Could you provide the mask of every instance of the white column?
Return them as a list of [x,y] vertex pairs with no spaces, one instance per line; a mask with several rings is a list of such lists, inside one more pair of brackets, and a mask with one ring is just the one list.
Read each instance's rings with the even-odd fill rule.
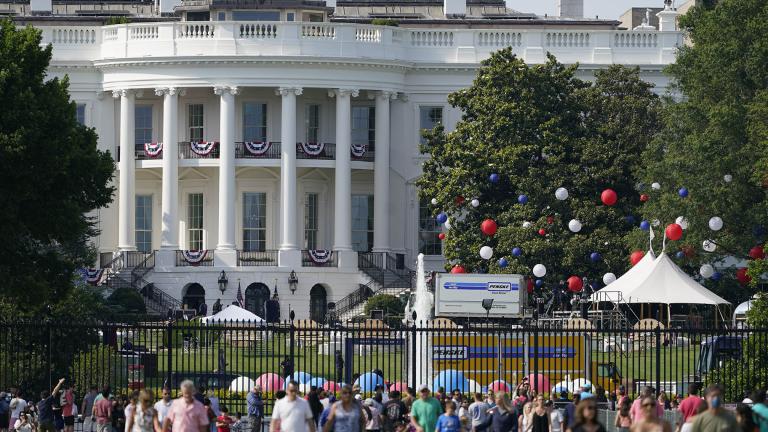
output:
[[112,97],[120,99],[120,114],[119,137],[120,152],[119,171],[119,182],[118,205],[119,209],[118,222],[118,249],[122,251],[135,251],[134,215],[135,211],[135,130],[135,93],[131,90],[115,90]]
[[333,250],[341,252],[352,251],[351,228],[351,109],[351,97],[358,95],[358,89],[336,89],[329,92],[329,96],[336,97],[336,149],[334,227],[334,241]]
[[[297,222],[296,151],[296,96],[301,95],[304,89],[297,87],[280,87],[276,93],[282,96],[281,115],[281,195],[280,210],[281,222],[280,251],[297,251],[299,247],[297,235],[298,230]],[[281,259],[281,265],[289,263]]]
[[374,175],[374,227],[373,252],[388,252],[390,248],[389,241],[389,220],[388,215],[390,208],[389,172],[390,168],[390,100],[397,97],[397,92],[383,91],[375,93],[375,152]]
[[219,222],[217,250],[234,250],[235,246],[235,138],[235,95],[239,93],[238,87],[218,86],[213,89],[215,94],[220,96],[220,126],[219,191]]
[[163,144],[162,171],[161,234],[161,250],[174,250],[179,249],[178,236],[179,232],[178,209],[178,101],[179,89],[171,87],[172,88],[155,88],[155,94],[163,97],[163,131],[162,140]]

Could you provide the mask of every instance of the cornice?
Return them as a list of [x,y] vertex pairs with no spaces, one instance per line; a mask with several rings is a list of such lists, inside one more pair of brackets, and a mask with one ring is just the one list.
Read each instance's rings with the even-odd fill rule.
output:
[[206,65],[313,65],[354,67],[368,69],[388,69],[398,71],[406,71],[412,67],[413,63],[409,62],[368,59],[324,59],[320,58],[312,59],[297,57],[218,57],[210,58],[188,57],[148,58],[108,59],[97,60],[92,63],[95,68],[102,70],[130,67],[165,66]]

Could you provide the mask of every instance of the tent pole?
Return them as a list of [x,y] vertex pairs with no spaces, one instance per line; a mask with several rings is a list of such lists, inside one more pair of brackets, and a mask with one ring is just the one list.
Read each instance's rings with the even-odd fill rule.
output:
[[671,304],[668,303],[667,306],[667,314],[668,312],[667,321],[667,328],[670,328],[671,326]]

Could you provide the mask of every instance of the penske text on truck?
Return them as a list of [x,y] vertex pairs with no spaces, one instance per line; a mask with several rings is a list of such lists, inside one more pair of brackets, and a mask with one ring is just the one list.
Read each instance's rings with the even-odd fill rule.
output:
[[[467,274],[436,274],[435,315],[439,317],[485,317],[522,318],[522,305],[526,300],[527,293],[525,289],[523,276],[519,275]],[[490,312],[482,307],[483,300],[492,300]]]

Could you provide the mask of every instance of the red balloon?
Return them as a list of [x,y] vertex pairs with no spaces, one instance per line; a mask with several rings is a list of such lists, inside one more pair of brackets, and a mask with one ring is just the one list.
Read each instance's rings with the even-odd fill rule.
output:
[[455,203],[456,205],[460,205],[464,203],[465,202],[465,198],[462,196],[460,195],[455,198]]
[[635,250],[630,256],[630,261],[632,266],[636,265],[636,264],[642,260],[645,255],[644,251],[639,250]]
[[567,282],[569,291],[574,292],[579,292],[582,290],[583,286],[583,282],[581,278],[577,276],[572,276],[567,279]]
[[497,225],[496,222],[491,219],[485,219],[481,224],[481,230],[484,234],[488,236],[492,236],[496,233],[497,229]]
[[750,249],[749,254],[750,257],[756,260],[764,259],[765,257],[765,253],[763,247],[758,245]]
[[751,278],[747,273],[747,268],[739,268],[736,272],[736,278],[741,285],[747,285],[751,282]]
[[666,237],[674,241],[678,240],[682,237],[683,231],[682,227],[678,223],[674,223],[667,226],[665,230]]
[[438,237],[440,240],[444,240],[446,236],[445,233],[440,233],[439,232]]
[[646,194],[641,194],[640,197],[640,201],[642,202],[646,202],[648,201],[650,197]]
[[534,292],[534,282],[532,279],[528,279],[527,284],[527,291],[529,294]]
[[554,223],[554,217],[552,216],[548,216],[546,220],[547,220],[547,223],[551,225],[552,224]]
[[462,274],[467,273],[464,267],[460,265],[456,264],[458,265],[454,265],[451,270],[450,273],[455,274]]
[[546,230],[542,228],[538,230],[539,235],[544,236],[546,235]]
[[614,205],[617,201],[617,195],[615,191],[611,189],[605,189],[601,194],[601,199],[604,205],[610,206]]

